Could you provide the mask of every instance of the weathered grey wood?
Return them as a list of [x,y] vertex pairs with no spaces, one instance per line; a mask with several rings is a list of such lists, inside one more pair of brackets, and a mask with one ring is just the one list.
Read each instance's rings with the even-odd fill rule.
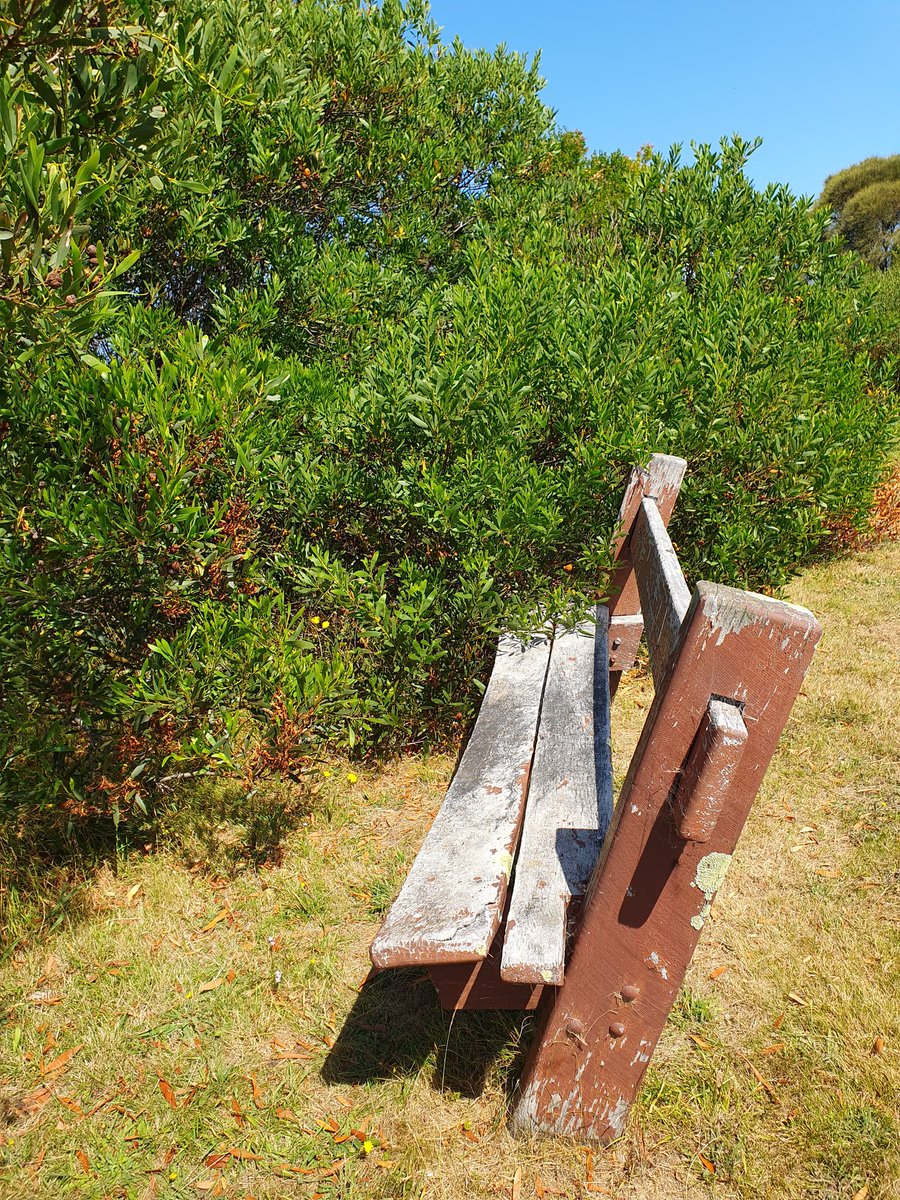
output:
[[[616,535],[613,545],[616,567],[611,581],[609,609],[612,623],[621,616],[640,616],[640,603],[636,582],[632,574],[629,544],[633,528],[643,499],[649,497],[655,499],[664,524],[668,525],[687,467],[686,460],[675,456],[654,454],[646,468],[634,468],[620,506]],[[615,669],[627,669],[633,664],[632,660]]]
[[714,697],[709,703],[690,751],[677,789],[678,833],[682,839],[700,843],[709,841],[726,799],[731,781],[746,747],[748,732],[738,705]]
[[691,596],[673,546],[654,500],[645,498],[641,503],[630,545],[631,558],[638,586],[654,682],[658,682],[666,668],[690,603]]
[[[611,638],[610,661],[610,683],[611,697],[615,694],[621,674],[633,666],[643,626],[637,584],[632,570],[630,540],[642,500],[647,496],[655,499],[664,524],[668,524],[688,465],[684,459],[673,456],[657,454],[652,456],[647,468],[637,468],[633,470],[620,507],[616,537],[613,544],[616,565],[610,582],[609,601],[611,628],[630,618],[632,622]],[[617,636],[620,645],[613,646]]]
[[551,642],[547,635],[536,635],[525,649],[516,637],[502,636],[479,715],[449,790],[404,884],[369,952],[376,968],[482,960],[486,957],[501,920],[527,791]]
[[559,985],[563,982],[566,942],[566,918],[570,897],[583,897],[612,815],[612,783],[610,753],[607,649],[608,613],[602,606],[596,610],[595,620],[573,631],[558,633],[554,640],[546,682],[528,798],[509,905],[500,974],[506,982]]

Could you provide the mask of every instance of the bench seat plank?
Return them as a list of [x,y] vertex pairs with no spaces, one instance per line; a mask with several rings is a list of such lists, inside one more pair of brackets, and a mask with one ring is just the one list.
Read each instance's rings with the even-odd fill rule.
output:
[[605,607],[596,609],[596,621],[579,630],[557,634],[551,651],[528,799],[513,882],[501,966],[501,978],[511,983],[563,984],[569,898],[584,895],[612,815],[612,791],[608,657],[608,615]]
[[501,636],[491,676],[477,720],[447,794],[407,878],[369,952],[376,968],[476,961],[485,958],[501,921],[527,793],[545,678],[550,655],[550,638],[540,633],[525,648],[516,637]]

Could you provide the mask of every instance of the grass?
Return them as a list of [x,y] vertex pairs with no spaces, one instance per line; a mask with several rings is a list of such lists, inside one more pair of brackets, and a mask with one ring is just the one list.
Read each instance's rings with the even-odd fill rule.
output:
[[[888,543],[805,574],[790,595],[820,615],[826,634],[623,1137],[609,1151],[592,1153],[565,1141],[514,1141],[505,1130],[505,1111],[530,1023],[513,1014],[441,1014],[428,981],[415,971],[384,974],[364,988],[368,945],[437,807],[453,767],[451,756],[408,758],[350,781],[339,763],[314,795],[275,785],[248,799],[236,791],[182,795],[142,852],[98,845],[78,856],[42,840],[39,820],[3,848],[0,922],[9,940],[0,978],[0,1141],[0,1196],[107,1198],[427,1198],[561,1196],[885,1199],[900,1196],[900,970],[898,868],[900,779],[895,717],[900,599],[900,543]],[[623,684],[616,699],[616,763],[620,776],[651,697],[649,680],[638,672]]]

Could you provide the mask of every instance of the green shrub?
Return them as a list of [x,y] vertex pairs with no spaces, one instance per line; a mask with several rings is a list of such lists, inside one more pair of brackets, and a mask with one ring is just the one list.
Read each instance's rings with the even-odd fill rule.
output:
[[[126,295],[88,287],[84,323],[60,341],[8,336],[0,407],[0,765],[5,798],[61,803],[73,812],[146,806],[159,784],[203,770],[302,772],[324,744],[362,750],[435,741],[470,718],[498,628],[544,607],[557,612],[603,595],[616,510],[629,467],[656,450],[685,454],[691,466],[673,532],[689,575],[772,589],[824,548],[835,524],[863,522],[896,419],[866,274],[822,238],[823,222],[779,187],[757,192],[742,171],[750,146],[699,147],[691,166],[672,157],[587,157],[578,135],[554,131],[535,70],[516,56],[442,47],[419,5],[249,0],[204,4],[181,0],[134,38],[148,96],[166,95],[146,162],[117,167],[101,133],[115,185],[84,201],[93,223],[70,241],[117,265]],[[53,307],[36,315],[51,332],[59,316]],[[41,111],[37,93],[28,100],[36,131]],[[85,147],[56,148],[74,163]],[[17,202],[7,173],[6,212]],[[46,165],[35,186],[53,189]]]

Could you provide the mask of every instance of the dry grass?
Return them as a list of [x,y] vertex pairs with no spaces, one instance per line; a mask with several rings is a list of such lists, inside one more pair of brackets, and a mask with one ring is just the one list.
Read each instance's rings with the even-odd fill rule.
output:
[[[295,792],[183,797],[155,848],[81,875],[29,861],[27,845],[8,849],[0,918],[14,940],[0,980],[3,1010],[0,1110],[3,1197],[326,1197],[620,1197],[888,1198],[900,1195],[896,1099],[900,1089],[900,948],[898,944],[898,757],[896,722],[900,595],[900,545],[890,543],[805,575],[791,593],[823,618],[825,638],[768,778],[622,1142],[592,1156],[564,1141],[514,1142],[503,1122],[528,1023],[504,1014],[445,1016],[416,972],[387,974],[361,991],[369,942],[440,800],[453,765],[449,757],[411,759],[353,781],[338,763],[309,804]],[[650,695],[647,680],[638,674],[623,685],[616,700],[617,758],[620,771]]]

